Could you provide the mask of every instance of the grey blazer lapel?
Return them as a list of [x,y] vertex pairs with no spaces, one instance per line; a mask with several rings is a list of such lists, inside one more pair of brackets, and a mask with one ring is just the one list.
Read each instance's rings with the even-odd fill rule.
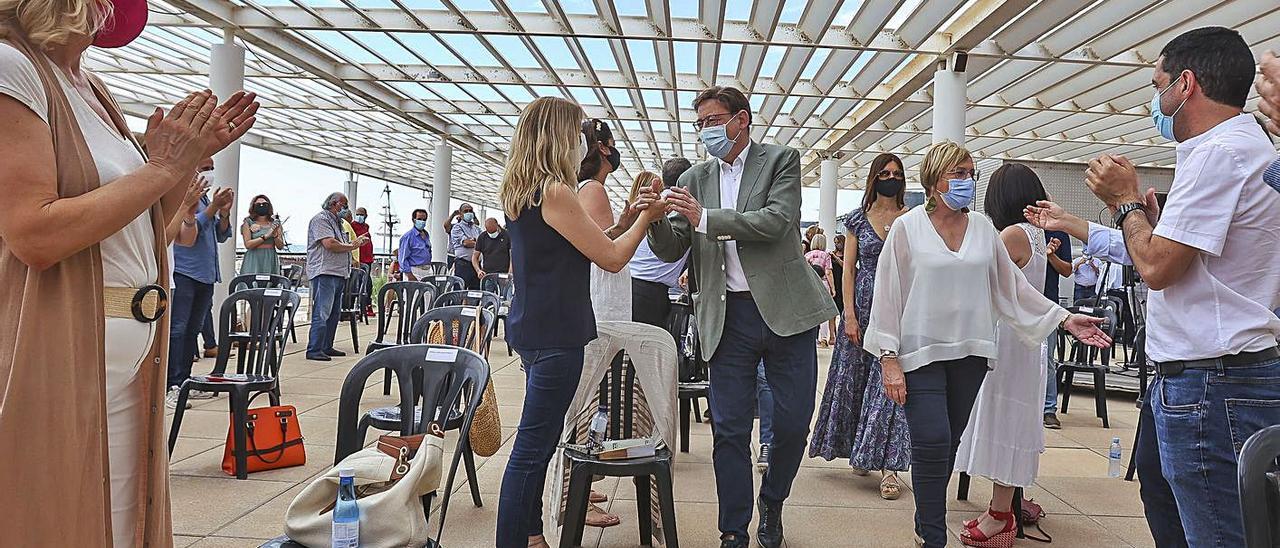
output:
[[746,159],[737,199],[736,208],[739,212],[744,212],[748,200],[754,193],[763,170],[765,155],[764,147],[756,143],[752,142],[745,152],[749,155]]

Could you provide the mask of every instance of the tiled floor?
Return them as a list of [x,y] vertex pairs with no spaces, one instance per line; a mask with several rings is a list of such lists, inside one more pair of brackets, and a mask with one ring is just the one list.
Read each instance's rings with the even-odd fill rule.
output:
[[[309,463],[303,467],[259,473],[239,482],[220,469],[228,419],[226,398],[199,402],[186,415],[172,462],[173,517],[177,545],[203,548],[256,546],[282,532],[285,509],[305,484],[332,465],[338,392],[347,372],[360,356],[354,355],[325,364],[303,360],[300,344],[293,345],[282,369],[283,402],[298,407]],[[1132,397],[1113,397],[1109,405],[1112,428],[1104,429],[1093,415],[1090,394],[1081,393],[1070,415],[1060,415],[1064,429],[1046,432],[1047,449],[1042,458],[1038,486],[1027,491],[1049,514],[1042,524],[1057,546],[1155,546],[1143,521],[1137,483],[1108,478],[1106,455],[1112,435],[1122,438],[1126,462],[1137,419]],[[855,477],[844,463],[807,459],[802,465],[786,508],[787,537],[791,547],[912,546],[912,501],[909,487],[899,501],[884,501],[878,497],[878,477]],[[523,375],[500,341],[495,341],[491,358],[506,440],[497,456],[476,459],[484,507],[475,509],[464,484],[456,487],[444,543],[451,548],[492,547],[498,489],[523,398]],[[691,452],[677,457],[674,495],[681,543],[687,547],[718,546],[710,429],[694,423]],[[633,487],[608,479],[594,485],[611,496],[608,509],[622,516],[623,524],[606,530],[588,530],[583,544],[594,548],[638,546]],[[960,521],[976,516],[986,505],[990,484],[975,478],[970,502],[951,501],[949,523],[956,532]],[[366,403],[391,404],[394,400],[381,394],[380,384],[365,391]],[[831,352],[819,350],[820,388],[825,378]],[[340,330],[338,349],[352,350],[346,326]],[[373,338],[373,327],[360,327],[362,345]],[[211,369],[214,360],[197,362],[196,371]],[[306,327],[299,327],[299,339],[305,344]],[[1022,540],[1016,545],[1035,546],[1031,540]]]

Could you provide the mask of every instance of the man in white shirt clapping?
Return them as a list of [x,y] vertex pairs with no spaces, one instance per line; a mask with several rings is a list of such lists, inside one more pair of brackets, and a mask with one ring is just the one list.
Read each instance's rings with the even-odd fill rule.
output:
[[[1105,155],[1089,163],[1088,185],[1112,210],[1135,266],[1152,290],[1148,304],[1147,356],[1156,363],[1158,374],[1150,393],[1162,474],[1167,478],[1179,508],[1187,546],[1244,546],[1236,476],[1236,449],[1259,428],[1280,422],[1280,351],[1276,349],[1280,320],[1271,311],[1280,306],[1280,195],[1267,189],[1262,175],[1275,158],[1275,149],[1253,117],[1242,112],[1253,80],[1255,65],[1249,47],[1236,31],[1217,26],[1186,32],[1166,45],[1154,67],[1152,117],[1163,136],[1178,142],[1175,178],[1164,210],[1155,227],[1146,214],[1134,166],[1125,158]],[[1169,528],[1160,526],[1147,514],[1158,544]]]

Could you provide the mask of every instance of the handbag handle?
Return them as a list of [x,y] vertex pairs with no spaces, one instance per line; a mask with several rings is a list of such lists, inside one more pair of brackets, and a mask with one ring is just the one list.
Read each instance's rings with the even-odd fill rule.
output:
[[257,449],[254,435],[256,419],[246,422],[246,428],[248,435],[248,442],[254,456],[266,464],[273,464],[282,459],[288,446],[290,445],[287,439],[287,433],[288,427],[286,415],[280,415],[279,420],[281,431],[281,443],[279,447],[279,452],[276,458],[272,459],[268,459]]

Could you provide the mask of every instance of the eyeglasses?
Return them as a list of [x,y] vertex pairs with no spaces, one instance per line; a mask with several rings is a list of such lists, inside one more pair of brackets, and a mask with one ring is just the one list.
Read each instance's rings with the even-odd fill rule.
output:
[[705,127],[719,125],[716,121],[724,119],[726,120],[736,115],[736,113],[721,113],[717,114],[713,114],[697,120],[693,124],[694,131],[700,131]]
[[977,169],[971,170],[963,168],[956,168],[945,173],[950,177],[961,178],[972,178],[976,184],[980,179],[980,173]]
[[877,178],[882,180],[892,178],[905,178],[904,172],[900,170],[892,170],[883,169],[876,174]]

